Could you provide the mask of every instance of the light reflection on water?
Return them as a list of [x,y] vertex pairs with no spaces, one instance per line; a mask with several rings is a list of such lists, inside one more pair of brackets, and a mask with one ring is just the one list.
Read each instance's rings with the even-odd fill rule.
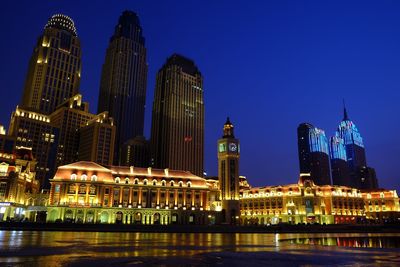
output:
[[[6,263],[10,266],[78,266],[82,264],[95,262],[97,266],[109,266],[116,262],[120,265],[133,265],[149,264],[156,260],[166,266],[183,266],[181,262],[200,266],[206,263],[213,265],[216,261],[228,265],[230,260],[237,262],[258,261],[262,263],[266,260],[270,262],[274,260],[279,263],[284,261],[290,266],[290,258],[286,256],[306,257],[302,259],[307,263],[307,257],[336,257],[332,254],[344,252],[356,261],[363,251],[355,251],[349,248],[339,248],[348,244],[352,247],[373,247],[400,248],[400,234],[385,235],[365,234],[242,234],[196,233],[114,233],[92,232],[56,232],[0,231],[0,265]],[[393,261],[400,258],[400,250],[390,251],[377,251],[376,256],[372,250],[365,254],[370,258],[369,263],[378,263],[383,259]],[[313,245],[329,245],[332,247],[317,246]]]

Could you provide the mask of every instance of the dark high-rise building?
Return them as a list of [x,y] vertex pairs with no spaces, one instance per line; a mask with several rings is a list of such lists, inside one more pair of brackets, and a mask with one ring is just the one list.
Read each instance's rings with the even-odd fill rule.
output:
[[60,14],[56,14],[51,17],[45,26],[43,34],[39,37],[30,60],[22,100],[21,107],[41,113],[46,114],[50,114],[55,110],[57,106],[78,93],[81,73],[81,55],[80,42],[75,28],[74,23],[70,17]]
[[37,161],[36,170],[36,177],[40,182],[40,188],[50,188],[49,179],[52,177],[55,163],[59,132],[59,128],[53,126],[50,121],[50,117],[39,113],[17,107],[14,113],[12,113],[9,130],[9,135],[15,138],[15,147],[22,147],[31,148],[33,155]]
[[159,71],[157,75],[155,92],[153,104],[151,138],[152,159],[156,168],[168,168],[189,171],[198,176],[203,176],[204,148],[204,115],[203,92],[203,82],[202,75],[193,61],[180,55],[174,54],[167,61]]
[[345,146],[343,140],[339,137],[335,136],[330,138],[329,142],[331,166],[332,176],[332,181],[333,185],[339,185],[344,186],[355,187],[356,185],[350,175],[347,159]]
[[341,138],[344,142],[348,166],[350,174],[351,183],[348,185],[363,189],[369,189],[378,188],[378,181],[376,175],[375,169],[367,166],[365,150],[363,140],[358,129],[354,123],[349,118],[347,112],[346,107],[344,107],[344,116],[337,129],[336,136]]
[[103,112],[94,117],[94,118],[86,123],[86,125],[79,130],[80,135],[79,152],[78,157],[80,161],[92,161],[102,165],[106,165],[108,166],[112,165],[114,149],[115,136],[116,128],[114,124],[113,119],[109,116],[108,112]]
[[86,125],[87,122],[95,117],[95,115],[90,113],[88,103],[82,101],[82,95],[77,94],[58,106],[54,112],[49,116],[50,118],[51,124],[59,129],[59,134],[56,161],[56,167],[78,161],[79,139],[79,129]]
[[124,11],[119,20],[106,52],[105,60],[102,69],[98,107],[98,113],[108,111],[110,116],[113,118],[117,128],[116,134],[114,160],[114,164],[119,164],[120,158],[120,150],[123,144],[129,140],[137,136],[143,136],[147,73],[147,69],[145,41],[138,16],[133,11]]
[[300,173],[309,173],[311,177],[315,184],[320,185],[326,185],[331,184],[330,173],[329,155],[329,151],[328,140],[323,130],[319,129],[308,123],[303,123],[298,126],[297,132],[298,138],[298,148],[300,167]]
[[358,168],[362,166],[366,166],[366,159],[365,150],[362,138],[355,124],[349,119],[346,108],[344,108],[344,117],[338,127],[336,135],[342,139],[343,139],[346,151],[347,159],[348,164],[351,172],[355,172]]
[[375,169],[370,167],[364,166],[362,166],[357,169],[355,177],[357,177],[357,182],[359,190],[360,189],[375,189],[379,188],[378,180],[377,179]]
[[150,166],[150,152],[148,139],[147,141],[144,136],[138,136],[133,139],[128,140],[123,146],[122,149],[121,160],[121,164],[125,166],[146,167]]

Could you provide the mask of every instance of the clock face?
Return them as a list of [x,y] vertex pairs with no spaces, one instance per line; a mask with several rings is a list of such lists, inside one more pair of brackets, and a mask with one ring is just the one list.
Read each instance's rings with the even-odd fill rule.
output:
[[234,152],[238,151],[237,150],[237,145],[234,143],[229,143],[229,151]]

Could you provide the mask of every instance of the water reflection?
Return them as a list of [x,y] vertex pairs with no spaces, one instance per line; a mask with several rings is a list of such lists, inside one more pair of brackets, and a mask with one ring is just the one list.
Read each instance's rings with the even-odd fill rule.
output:
[[311,238],[299,238],[288,240],[291,244],[316,245],[331,246],[345,247],[364,248],[400,248],[400,236],[358,236],[354,237],[333,237]]
[[[249,261],[258,260],[262,266],[265,261],[275,260],[277,264],[283,261],[290,265],[291,258],[299,261],[301,255],[305,264],[309,263],[309,259],[316,259],[320,257],[337,258],[336,253],[342,253],[339,247],[343,246],[348,247],[400,248],[400,234],[388,236],[382,235],[370,235],[366,237],[355,234],[348,234],[337,237],[329,234],[230,234],[204,233],[130,233],[74,232],[44,232],[0,231],[0,265],[17,266],[78,266],[87,265],[108,266],[145,265],[184,266],[188,263],[197,266],[220,264],[229,265],[229,261],[236,263],[242,261],[245,266]],[[376,252],[377,256],[370,252],[368,256],[372,262],[376,262],[383,257],[388,258],[394,255],[393,260],[400,258],[398,253],[388,252],[386,254],[381,251]],[[321,246],[303,246],[305,245],[320,245],[337,246],[337,248],[332,247],[328,250]],[[356,253],[348,260],[356,260],[360,251],[347,253]]]

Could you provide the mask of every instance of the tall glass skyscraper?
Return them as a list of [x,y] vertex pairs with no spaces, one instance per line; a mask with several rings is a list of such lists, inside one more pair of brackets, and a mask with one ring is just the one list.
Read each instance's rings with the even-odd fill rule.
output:
[[53,112],[57,106],[78,93],[81,73],[81,54],[80,43],[74,23],[70,17],[60,14],[56,14],[50,18],[44,28],[43,34],[39,37],[30,60],[21,105],[22,107],[44,114],[49,114]]
[[328,140],[323,130],[319,129],[308,123],[303,123],[298,126],[297,132],[298,138],[298,147],[300,167],[300,173],[309,173],[311,177],[315,184],[320,185],[326,185],[331,184],[330,172],[329,155],[329,149]]
[[372,168],[367,166],[365,149],[364,145],[363,140],[359,131],[355,124],[349,119],[346,107],[344,107],[344,116],[338,127],[336,134],[337,137],[343,140],[344,145],[346,154],[349,173],[349,177],[346,181],[342,181],[342,185],[346,185],[356,187],[362,189],[378,188],[378,183],[375,170]]
[[340,123],[337,130],[336,136],[340,137],[343,141],[345,146],[348,164],[351,171],[355,171],[359,167],[366,166],[366,161],[365,150],[362,138],[355,124],[349,119],[346,108],[344,108],[344,115],[343,119]]
[[159,71],[157,76],[152,115],[151,143],[152,157],[154,166],[158,168],[168,168],[189,171],[198,176],[203,176],[204,148],[204,114],[203,91],[203,79],[199,70],[193,61],[180,55],[174,54],[167,61]]
[[102,68],[102,72],[98,105],[98,113],[108,111],[110,116],[113,118],[117,128],[115,142],[114,164],[120,164],[120,150],[123,144],[137,136],[143,136],[145,104],[147,76],[148,66],[146,60],[146,55],[145,40],[140,22],[137,14],[131,11],[124,11],[119,20],[106,52],[105,61]]

